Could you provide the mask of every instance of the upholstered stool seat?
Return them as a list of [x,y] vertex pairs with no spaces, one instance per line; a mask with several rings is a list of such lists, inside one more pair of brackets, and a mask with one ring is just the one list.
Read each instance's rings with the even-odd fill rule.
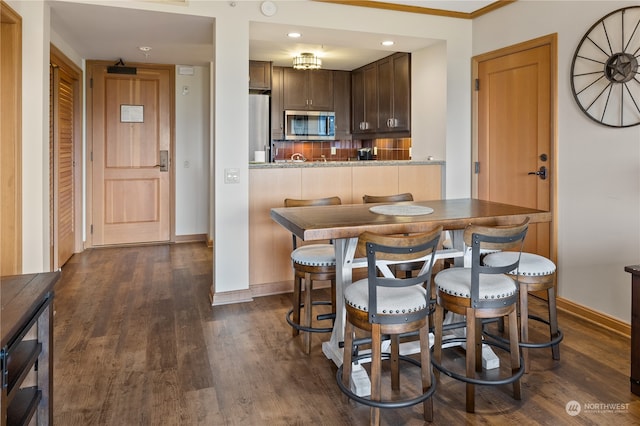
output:
[[[427,308],[426,297],[426,291],[422,286],[416,285],[417,286],[397,288],[381,287],[378,291],[378,305],[377,307],[378,315],[395,315],[415,312]],[[348,286],[344,292],[345,304],[349,306],[364,312],[369,312],[368,287],[368,279],[363,279]]]
[[[305,352],[309,355],[311,347],[311,333],[327,333],[332,331],[332,324],[328,324],[327,327],[317,327],[312,326],[313,316],[312,309],[313,305],[331,305],[331,313],[316,316],[318,321],[335,319],[336,293],[335,283],[336,279],[336,263],[334,245],[322,243],[297,246],[297,238],[292,235],[293,247],[291,254],[292,265],[294,272],[294,281],[292,309],[287,312],[286,319],[288,324],[292,326],[292,336],[296,336],[303,330],[303,344]],[[304,200],[294,199],[285,199],[285,207],[299,207],[329,205],[337,205],[342,203],[339,197],[330,197],[326,198]],[[331,301],[312,301],[313,285],[315,281],[331,281]],[[305,302],[301,304],[301,298],[303,283],[305,288]],[[305,320],[300,319],[301,308],[304,308]]]
[[[471,298],[471,268],[449,268],[439,273],[435,282],[437,291],[443,292],[453,296]],[[480,279],[479,294],[479,298],[483,300],[494,299],[505,299],[511,297],[516,294],[517,290],[516,284],[510,277],[503,275],[482,275]]]
[[336,263],[335,252],[335,247],[331,244],[314,244],[299,247],[291,253],[291,258],[294,263],[307,266],[331,266],[335,267]]
[[[559,344],[563,337],[561,330],[559,330],[557,320],[555,288],[556,264],[547,258],[536,254],[522,252],[518,269],[508,273],[518,282],[519,290],[520,334],[520,345],[522,349],[526,373],[530,368],[530,360],[528,354],[528,348],[539,348],[552,347],[552,358],[557,361],[560,357]],[[540,291],[547,290],[548,320],[528,313],[528,295],[530,291]],[[550,339],[543,342],[530,342],[528,335],[528,319],[541,322],[549,326]],[[487,255],[483,260],[484,264],[490,266],[500,266],[510,264],[518,254],[514,252],[500,252]]]
[[[346,313],[343,364],[337,370],[337,381],[341,391],[354,400],[371,407],[370,424],[380,425],[380,408],[401,408],[423,403],[423,419],[431,422],[433,415],[433,402],[431,397],[435,391],[435,382],[432,372],[430,358],[428,317],[432,310],[430,299],[431,272],[442,227],[438,227],[430,232],[411,235],[381,235],[365,232],[358,239],[358,249],[367,255],[367,278],[356,282],[343,289]],[[391,387],[393,391],[400,391],[399,361],[405,361],[420,367],[422,390],[417,396],[405,398],[382,398],[381,382],[383,358],[390,361]],[[364,358],[371,359],[371,397],[367,398],[358,395],[352,390],[350,381],[353,361],[358,361]],[[400,339],[417,333],[420,341],[420,361],[400,353]],[[423,266],[416,276],[409,276],[387,267],[389,263],[405,263],[420,260]],[[370,334],[371,338],[354,340],[356,328]],[[358,354],[358,344],[370,344],[371,353]],[[391,343],[390,353],[382,353],[382,339],[389,339]]]

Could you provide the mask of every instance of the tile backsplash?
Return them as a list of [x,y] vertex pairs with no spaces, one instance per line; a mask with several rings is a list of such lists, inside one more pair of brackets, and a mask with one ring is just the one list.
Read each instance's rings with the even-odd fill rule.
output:
[[273,141],[274,156],[274,160],[290,160],[293,154],[302,154],[307,161],[349,161],[358,159],[357,151],[361,148],[371,148],[374,153],[374,160],[410,160],[411,138],[386,138],[384,139],[357,140],[315,141]]

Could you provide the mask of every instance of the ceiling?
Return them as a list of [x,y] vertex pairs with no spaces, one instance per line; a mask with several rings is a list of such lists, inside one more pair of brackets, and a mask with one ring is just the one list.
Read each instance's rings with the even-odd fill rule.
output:
[[[206,17],[137,10],[61,1],[50,2],[52,29],[73,47],[83,58],[92,59],[132,62],[165,63],[197,65],[207,65],[213,57],[213,19]],[[323,60],[323,67],[328,69],[351,70],[398,51],[412,52],[432,44],[436,40],[385,35],[381,32],[371,33],[340,31],[290,25],[252,22],[250,28],[250,59],[272,61],[274,65],[290,66],[293,55],[303,52],[317,53]],[[474,0],[445,1],[384,1],[358,2],[370,7],[408,11],[413,13],[444,14],[450,16],[475,14],[487,7],[495,6],[502,2]],[[294,30],[302,34],[298,41],[289,39],[286,34]],[[390,47],[380,46],[382,40],[391,39],[396,43]],[[140,46],[152,47],[148,53],[139,50]],[[352,7],[354,2],[339,2]],[[229,2],[231,8],[235,2]],[[180,31],[171,30],[178,27]]]

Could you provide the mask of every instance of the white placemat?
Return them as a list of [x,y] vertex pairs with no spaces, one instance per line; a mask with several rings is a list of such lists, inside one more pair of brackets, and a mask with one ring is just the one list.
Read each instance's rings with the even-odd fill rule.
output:
[[389,215],[402,216],[408,216],[425,215],[433,213],[433,209],[429,207],[416,205],[411,205],[394,204],[390,205],[378,205],[370,207],[370,211],[377,214]]

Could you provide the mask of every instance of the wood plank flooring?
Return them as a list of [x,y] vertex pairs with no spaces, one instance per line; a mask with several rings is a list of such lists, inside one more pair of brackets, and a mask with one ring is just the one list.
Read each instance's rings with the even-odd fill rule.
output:
[[[56,287],[54,327],[54,425],[368,425],[369,408],[344,399],[335,382],[336,367],[321,353],[321,342],[329,336],[314,334],[311,356],[303,355],[301,335],[293,339],[284,317],[290,306],[290,294],[257,298],[250,303],[210,307],[208,294],[212,279],[212,252],[202,243],[136,247],[91,249],[73,257],[63,268],[61,278]],[[512,400],[510,387],[476,387],[476,415],[464,412],[464,384],[442,375],[434,399],[434,425],[470,424],[617,425],[640,424],[640,398],[629,392],[629,340],[561,312],[558,319],[566,337],[561,345],[561,361],[552,361],[549,350],[531,350],[532,369],[522,380],[522,401]],[[382,410],[383,425],[423,425],[419,406],[404,409]],[[409,392],[417,386],[418,369],[403,363],[401,386]],[[571,400],[579,403],[582,411],[574,417],[567,414],[566,407]],[[462,353],[448,352],[451,364],[461,361]],[[541,336],[540,331],[533,331],[532,337]]]

